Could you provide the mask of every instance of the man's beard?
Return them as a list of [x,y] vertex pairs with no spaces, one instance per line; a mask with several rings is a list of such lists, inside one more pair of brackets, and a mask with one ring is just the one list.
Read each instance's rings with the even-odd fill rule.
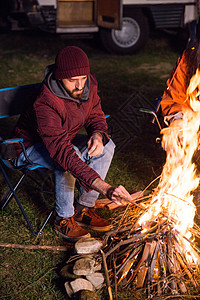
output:
[[[81,90],[75,89],[73,90],[72,91],[72,92],[68,90],[68,92],[72,98],[77,99],[81,99],[83,94],[84,89]],[[83,91],[79,94],[76,94],[77,91]]]

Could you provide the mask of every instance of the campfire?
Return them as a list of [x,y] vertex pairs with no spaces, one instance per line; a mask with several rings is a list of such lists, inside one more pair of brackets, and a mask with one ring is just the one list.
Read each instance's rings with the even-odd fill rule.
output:
[[200,259],[199,254],[200,250],[196,244],[195,238],[200,238],[200,233],[199,228],[194,221],[196,211],[196,207],[193,201],[193,193],[198,186],[200,178],[199,179],[193,159],[199,144],[200,110],[200,102],[196,100],[199,96],[200,86],[200,72],[197,68],[196,74],[192,78],[188,87],[187,94],[192,110],[185,111],[182,121],[182,130],[174,124],[162,130],[162,144],[166,151],[166,161],[157,187],[149,199],[141,198],[136,206],[128,205],[124,213],[114,220],[115,230],[108,232],[104,237],[105,246],[102,251],[104,266],[110,298],[112,300],[111,290],[111,286],[115,287],[116,295],[119,283],[137,290],[141,289],[146,292],[147,298],[160,297],[164,295],[191,295],[191,289],[194,296],[199,294],[199,269]]
[[[197,173],[194,157],[199,145],[200,111],[200,101],[195,100],[200,97],[200,72],[197,68],[196,74],[192,78],[186,94],[192,109],[184,111],[183,119],[179,120],[161,131],[162,137],[162,145],[166,152],[166,161],[161,174],[154,182],[159,179],[159,183],[151,195],[145,196],[145,191],[135,194],[130,202],[123,212],[117,211],[116,216],[113,220],[113,229],[103,235],[103,239],[97,249],[98,240],[89,239],[77,242],[75,246],[77,254],[71,257],[64,268],[68,268],[71,263],[76,262],[72,267],[75,273],[78,272],[93,281],[98,280],[98,287],[101,282],[101,289],[105,286],[102,282],[102,275],[91,270],[92,265],[98,266],[103,264],[103,270],[106,280],[108,295],[107,299],[112,300],[115,292],[115,300],[117,300],[119,287],[124,289],[128,287],[138,299],[192,299],[199,299],[200,291],[200,249],[197,245],[197,241],[200,237],[200,229],[195,222],[196,207],[194,203],[194,192],[199,185],[200,178]],[[69,296],[78,289],[87,289],[89,282],[86,287],[85,278],[77,278],[78,282],[66,282],[66,288]],[[87,264],[84,259],[89,260],[90,267],[89,271],[80,269],[80,262],[84,261],[83,265]],[[96,249],[92,252],[87,246],[91,241]],[[80,279],[84,285],[80,288]],[[133,198],[137,194],[137,199]],[[149,188],[152,183],[144,190]]]

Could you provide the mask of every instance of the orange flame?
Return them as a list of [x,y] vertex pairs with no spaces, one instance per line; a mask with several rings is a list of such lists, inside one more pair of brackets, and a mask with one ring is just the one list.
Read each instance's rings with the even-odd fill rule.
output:
[[[149,220],[154,221],[160,218],[166,217],[172,223],[174,228],[184,236],[187,238],[191,237],[190,229],[193,227],[196,208],[193,202],[193,197],[192,192],[198,187],[200,179],[197,175],[195,165],[192,161],[193,156],[198,146],[198,135],[200,124],[200,103],[198,100],[200,88],[200,72],[198,68],[195,75],[191,79],[187,92],[187,97],[186,101],[189,101],[191,108],[184,111],[183,114],[183,119],[174,121],[169,127],[162,130],[161,133],[163,134],[162,145],[166,152],[166,162],[163,168],[160,181],[153,195],[150,207],[147,212],[144,213],[139,220],[139,223],[144,229]],[[186,246],[188,255],[189,253],[193,253],[191,261],[197,261],[198,259],[190,245],[186,240],[182,239],[180,242]]]

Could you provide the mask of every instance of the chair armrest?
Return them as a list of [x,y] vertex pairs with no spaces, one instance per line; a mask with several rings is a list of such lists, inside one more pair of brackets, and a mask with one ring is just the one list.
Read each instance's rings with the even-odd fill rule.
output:
[[3,140],[4,139],[0,138],[0,156],[2,159],[9,160],[15,159],[17,155],[16,149],[15,145],[19,143],[21,145],[22,142],[23,144],[23,139],[19,138]]

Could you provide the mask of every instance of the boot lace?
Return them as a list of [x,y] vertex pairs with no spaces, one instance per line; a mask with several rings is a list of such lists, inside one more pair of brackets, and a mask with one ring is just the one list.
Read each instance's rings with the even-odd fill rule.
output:
[[67,232],[73,228],[79,227],[79,226],[75,221],[73,217],[74,216],[67,218],[62,220],[61,223],[61,228],[62,226],[65,230],[65,232]]
[[93,219],[93,218],[100,219],[102,218],[95,212],[95,211],[91,209],[88,209],[84,211],[83,209],[83,214],[85,214]]

